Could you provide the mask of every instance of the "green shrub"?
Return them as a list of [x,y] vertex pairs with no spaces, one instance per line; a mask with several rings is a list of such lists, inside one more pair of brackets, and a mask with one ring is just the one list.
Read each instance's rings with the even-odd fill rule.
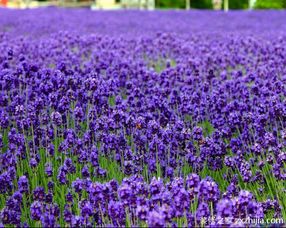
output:
[[281,9],[285,7],[286,5],[286,1],[284,0],[257,0],[255,4],[255,8],[260,9]]
[[[286,0],[256,0],[255,8],[258,9],[279,9],[286,8]],[[186,7],[186,1],[184,0],[156,0],[156,7],[159,8],[180,8],[182,9]],[[191,8],[200,9],[211,9],[213,8],[212,4],[212,0],[190,0],[191,4]],[[232,9],[247,9],[249,6],[249,0],[229,0],[229,8]]]
[[212,0],[191,0],[191,8],[204,9],[211,9],[213,8],[212,4]]
[[185,0],[156,0],[156,7],[161,8],[183,8],[187,7],[185,5]]
[[249,7],[248,3],[249,5],[249,0],[229,0],[229,8],[232,9],[246,9]]

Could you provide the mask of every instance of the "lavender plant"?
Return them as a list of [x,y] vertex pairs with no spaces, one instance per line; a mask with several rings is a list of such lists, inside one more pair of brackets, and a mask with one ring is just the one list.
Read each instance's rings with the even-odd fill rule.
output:
[[286,95],[286,35],[285,12],[266,11],[256,12],[231,12],[227,13],[194,11],[188,12],[165,11],[143,12],[136,11],[112,12],[93,12],[83,9],[71,10],[49,8],[23,11],[0,10],[0,222],[0,226],[47,227],[61,226],[145,227],[244,226],[239,219],[286,218],[286,199],[285,195]]

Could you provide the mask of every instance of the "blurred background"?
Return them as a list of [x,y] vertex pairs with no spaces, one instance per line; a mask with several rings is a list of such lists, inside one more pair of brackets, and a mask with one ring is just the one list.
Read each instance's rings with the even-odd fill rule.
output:
[[52,6],[65,7],[89,7],[94,10],[111,10],[131,8],[132,9],[147,9],[151,10],[156,9],[206,9],[223,10],[228,11],[228,10],[251,9],[286,9],[286,0],[0,0],[0,7],[15,8],[32,8]]

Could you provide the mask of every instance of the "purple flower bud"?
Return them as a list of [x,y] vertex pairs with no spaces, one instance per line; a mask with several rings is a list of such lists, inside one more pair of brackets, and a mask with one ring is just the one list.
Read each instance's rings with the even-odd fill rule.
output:
[[72,192],[68,192],[66,195],[66,200],[68,203],[72,203],[73,201],[73,197],[71,193]]
[[70,205],[66,204],[64,208],[63,217],[64,217],[64,221],[68,223],[71,223],[73,215],[70,208]]
[[49,204],[51,204],[53,201],[53,193],[49,191],[45,196],[45,202]]
[[51,118],[53,122],[56,126],[60,126],[62,123],[62,115],[58,112],[52,112],[51,117]]
[[52,177],[53,173],[53,169],[51,163],[46,163],[45,168],[45,172],[48,177]]
[[19,179],[18,184],[18,188],[21,193],[28,193],[29,191],[29,184],[28,180],[26,176],[21,176]]
[[72,182],[72,188],[76,191],[74,192],[81,193],[84,188],[84,185],[83,180],[82,180],[78,178],[76,180]]
[[36,187],[33,191],[33,199],[36,201],[44,201],[45,197],[45,191],[43,187]]
[[40,219],[43,227],[54,227],[56,222],[56,221],[55,217],[51,214],[47,213],[43,213],[45,214],[42,214]]
[[84,204],[80,206],[81,210],[81,216],[85,218],[92,216],[94,208],[93,210],[93,208],[89,201],[87,201],[83,203]]
[[148,207],[144,205],[142,206],[138,205],[140,206],[137,206],[136,211],[136,215],[139,219],[144,220],[148,219],[147,218],[148,213],[149,209]]
[[108,205],[108,213],[115,227],[116,226],[120,226],[124,225],[125,221],[125,212],[124,205],[120,202],[118,202],[110,201]]
[[197,209],[196,212],[196,217],[199,221],[200,220],[204,218],[208,218],[210,216],[210,212],[208,204],[204,202],[203,202],[199,204]]
[[201,127],[195,127],[192,132],[193,139],[197,141],[201,141],[203,138],[203,131]]
[[230,217],[232,217],[234,212],[234,204],[232,200],[227,199],[223,199],[219,201],[216,206],[217,216],[221,218]]
[[198,195],[200,201],[204,201],[215,202],[219,199],[220,193],[218,186],[215,182],[210,179],[207,178],[203,180],[200,183],[198,191],[199,192]]
[[162,181],[159,177],[158,181],[154,176],[153,179],[152,178],[149,188],[150,186],[150,193],[153,195],[159,194],[163,189],[164,186]]
[[30,209],[31,217],[32,219],[37,221],[40,220],[42,213],[43,207],[42,203],[38,201],[34,201],[31,205]]
[[84,115],[84,113],[81,107],[76,107],[74,110],[74,114],[76,119],[79,120],[79,121],[83,119]]
[[85,165],[82,169],[82,177],[84,178],[88,178],[90,176],[89,169],[87,165]]
[[53,191],[54,187],[54,182],[50,181],[48,183],[48,189],[52,191]]
[[148,226],[151,227],[163,227],[167,226],[165,224],[165,219],[163,213],[155,211],[152,211],[148,213],[147,222]]
[[30,161],[30,166],[33,168],[37,167],[38,163],[38,162],[35,158],[31,158]]

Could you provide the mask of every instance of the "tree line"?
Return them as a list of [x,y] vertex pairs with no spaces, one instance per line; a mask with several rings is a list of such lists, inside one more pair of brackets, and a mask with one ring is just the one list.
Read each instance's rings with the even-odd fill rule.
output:
[[[156,7],[159,8],[185,8],[189,6],[189,7],[197,9],[213,9],[213,0],[156,0]],[[286,0],[255,0],[254,3],[253,7],[259,9],[281,9],[286,8]],[[251,0],[221,0],[222,8],[225,3],[224,1],[227,1],[229,10],[230,9],[245,9],[249,8],[249,7]]]

